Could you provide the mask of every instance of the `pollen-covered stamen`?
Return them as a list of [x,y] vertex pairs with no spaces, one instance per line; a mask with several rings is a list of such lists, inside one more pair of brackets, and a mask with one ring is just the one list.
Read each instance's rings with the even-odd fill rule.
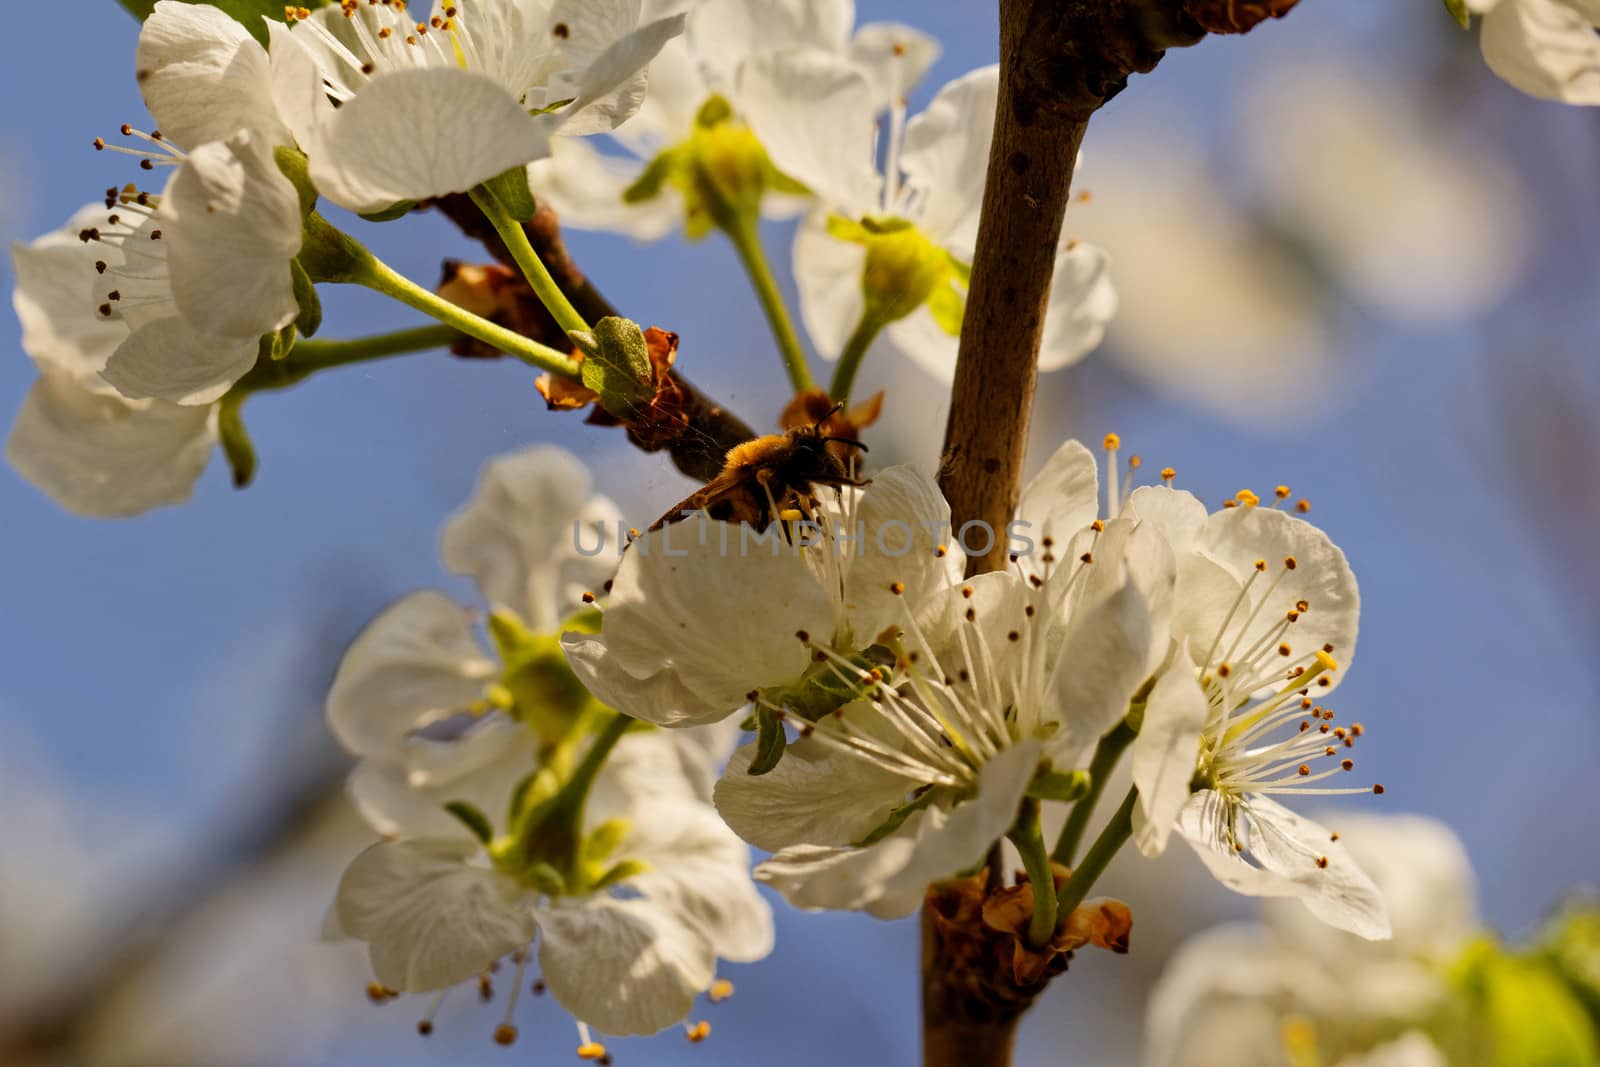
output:
[[96,151],[108,151],[137,158],[142,169],[153,170],[158,166],[175,166],[187,160],[187,154],[164,138],[160,131],[145,132],[125,123],[118,129],[121,135],[152,147],[146,148],[131,147],[109,143],[104,138],[96,137],[92,143]]
[[503,1045],[511,1045],[516,1039],[518,1031],[512,1021],[524,982],[529,955],[525,948],[516,950],[512,957],[515,963],[516,969],[501,1023],[497,1026],[493,1036],[496,1043]]
[[416,1024],[417,1034],[425,1037],[430,1035],[434,1032],[435,1020],[449,990],[442,990],[435,994],[422,1018]]

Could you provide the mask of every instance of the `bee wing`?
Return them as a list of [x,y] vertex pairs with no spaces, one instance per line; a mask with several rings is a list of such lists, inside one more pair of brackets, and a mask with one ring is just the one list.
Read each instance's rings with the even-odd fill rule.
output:
[[648,528],[653,531],[685,517],[685,513],[705,512],[713,518],[732,523],[747,523],[758,526],[766,510],[764,500],[759,501],[752,495],[749,475],[743,472],[725,472],[667,511]]

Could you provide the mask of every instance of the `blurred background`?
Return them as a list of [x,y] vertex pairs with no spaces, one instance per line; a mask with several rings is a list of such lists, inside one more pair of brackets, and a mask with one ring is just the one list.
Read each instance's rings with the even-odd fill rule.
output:
[[[1090,132],[1069,231],[1109,248],[1123,307],[1106,344],[1083,363],[1042,381],[1032,445],[1039,458],[1061,438],[1119,432],[1126,446],[1214,505],[1240,488],[1288,484],[1353,560],[1364,597],[1361,651],[1339,704],[1370,727],[1364,771],[1389,788],[1361,808],[1429,813],[1457,829],[1477,866],[1484,916],[1508,936],[1527,932],[1564,889],[1600,879],[1600,834],[1591,782],[1600,748],[1600,402],[1600,117],[1525,97],[1496,80],[1436,0],[1308,1],[1284,22],[1172,55],[1102,112]],[[490,1042],[498,1011],[457,1000],[426,1042],[412,1030],[421,999],[370,1006],[363,950],[317,943],[320,921],[342,868],[367,837],[341,797],[343,762],[321,722],[321,700],[344,645],[383,604],[417,586],[467,590],[440,571],[434,536],[490,456],[538,439],[566,443],[637,523],[684,495],[688,482],[610,433],[544,411],[525,367],[435,354],[330,374],[249,407],[262,468],[253,489],[235,493],[217,459],[188,506],[116,523],[67,516],[7,468],[0,475],[0,1061],[66,1064],[318,1065],[548,1062],[570,1056],[572,1028],[552,1002],[524,1002],[515,1049]],[[908,1064],[917,1056],[916,925],[779,909],[779,948],[764,964],[728,969],[739,994],[707,1012],[716,1032],[699,1048],[675,1034],[612,1044],[619,1063]],[[0,225],[7,241],[33,239],[131,173],[90,150],[92,137],[144,118],[132,76],[136,24],[107,0],[31,4],[0,74]],[[1175,943],[1219,918],[1251,914],[1179,847],[1155,864],[1126,856],[1101,885],[1135,909],[1132,955],[1082,954],[1023,1025],[1020,1064],[1135,1064],[1145,994]],[[649,244],[569,232],[578,261],[628,314],[683,334],[680,368],[755,424],[771,427],[785,400],[763,322],[725,242]],[[883,348],[864,368],[860,391],[889,390],[872,457],[934,466],[943,425],[943,387]],[[994,14],[972,0],[859,0],[860,18],[909,20],[943,40],[945,54],[912,99],[913,114],[943,82],[997,56]],[[441,258],[480,255],[439,217],[367,231],[377,252],[416,280],[435,280]],[[327,292],[329,337],[402,325],[379,297]],[[34,374],[10,320],[0,332],[0,414],[7,426]],[[788,227],[771,226],[768,247],[786,276]]]

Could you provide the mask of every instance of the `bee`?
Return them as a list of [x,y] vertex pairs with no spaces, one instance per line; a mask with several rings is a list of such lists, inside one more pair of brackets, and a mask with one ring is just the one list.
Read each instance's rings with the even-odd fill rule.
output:
[[776,518],[792,517],[791,512],[809,515],[815,503],[813,489],[818,486],[833,488],[865,485],[827,445],[833,441],[867,452],[866,445],[852,439],[823,434],[821,419],[816,425],[795,427],[781,434],[763,436],[736,446],[727,452],[722,470],[715,478],[658,518],[649,528],[653,531],[696,512],[705,512],[710,518],[734,524],[746,524],[761,532]]

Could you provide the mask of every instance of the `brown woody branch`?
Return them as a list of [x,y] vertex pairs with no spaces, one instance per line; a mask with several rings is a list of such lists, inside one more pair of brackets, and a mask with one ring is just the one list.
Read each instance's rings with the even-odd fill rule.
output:
[[[1285,15],[1297,0],[1000,0],[1000,94],[939,478],[957,528],[974,519],[1003,531],[1017,504],[1037,374],[1037,362],[1054,263],[1079,146],[1092,114],[1124,88],[1130,75],[1151,71],[1169,48],[1193,45],[1209,33],[1244,33],[1265,19]],[[980,935],[939,911],[943,895],[935,885],[924,906],[923,991],[924,1064],[931,1066],[1000,1067],[1010,1063],[1015,1025],[1043,984],[1026,991],[985,970],[987,957],[962,952],[962,944]],[[990,554],[969,560],[969,574],[997,570],[1006,566],[1006,538],[998,537]]]
[[[755,432],[737,416],[699,390],[674,370],[670,375],[674,405],[675,432],[663,435],[659,418],[648,428],[627,427],[631,441],[646,451],[667,450],[680,472],[705,482],[720,473],[727,450],[756,436]],[[620,314],[579,268],[565,246],[556,212],[541,204],[534,218],[524,227],[535,250],[576,309],[589,322]],[[497,261],[512,269],[517,284],[527,289],[510,253],[482,213],[465,194],[438,198],[431,203],[470,237],[482,243]],[[570,348],[569,341],[528,290],[526,303],[538,309],[518,326],[532,338],[564,350]]]

